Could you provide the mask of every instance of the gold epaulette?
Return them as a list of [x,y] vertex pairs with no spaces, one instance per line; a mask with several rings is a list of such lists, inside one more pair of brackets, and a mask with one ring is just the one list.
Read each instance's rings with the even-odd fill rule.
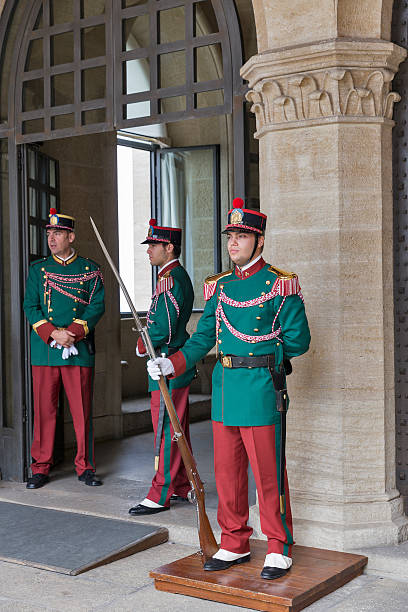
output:
[[215,283],[222,278],[233,273],[233,269],[231,269],[220,273],[209,276],[205,279],[204,283],[206,284],[210,284]]
[[279,278],[284,279],[291,279],[297,276],[295,273],[284,271],[278,268],[269,265],[268,270],[269,271],[277,275]]
[[300,287],[298,278],[297,274],[289,272],[284,271],[270,265],[267,270],[277,275],[277,278],[274,285],[279,295],[283,296],[296,295],[300,294]]
[[233,268],[224,272],[209,276],[205,279],[203,288],[204,294],[204,299],[207,301],[214,295],[218,281],[223,278],[227,276],[232,274]]

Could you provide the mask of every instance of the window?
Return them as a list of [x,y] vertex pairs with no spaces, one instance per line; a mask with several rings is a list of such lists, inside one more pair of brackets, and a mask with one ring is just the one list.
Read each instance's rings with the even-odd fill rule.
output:
[[[119,141],[117,151],[118,209],[119,239],[119,272],[138,311],[148,311],[152,292],[152,274],[146,255],[146,245],[140,245],[146,238],[148,221],[151,217],[152,200],[151,193],[151,148]],[[120,297],[120,313],[130,313],[129,307],[121,290]]]
[[49,212],[50,208],[54,208],[59,209],[59,170],[58,161],[38,151],[36,147],[30,145],[21,153],[26,156],[25,165],[27,172],[25,190],[25,197],[27,198],[29,245],[29,257],[31,262],[49,254],[46,233],[46,226],[49,220]]
[[[159,225],[181,227],[183,231],[181,262],[189,274],[195,291],[194,310],[204,309],[204,301],[202,289],[204,279],[209,275],[220,270],[219,173],[219,146],[204,146],[180,148],[162,148],[140,144],[136,141],[118,140],[118,205],[119,227],[119,262],[121,275],[138,311],[146,311],[150,304],[156,273],[152,273],[146,254],[147,246],[140,244],[146,239],[149,218],[156,217]],[[121,293],[120,309],[122,313],[130,312],[124,297]]]
[[203,309],[205,304],[203,296],[203,282],[208,275],[220,270],[220,250],[218,153],[218,146],[198,146],[185,148],[163,149],[157,152],[158,180],[158,216],[162,225],[181,227],[183,231],[181,261],[189,274],[194,288],[195,297],[194,309]]

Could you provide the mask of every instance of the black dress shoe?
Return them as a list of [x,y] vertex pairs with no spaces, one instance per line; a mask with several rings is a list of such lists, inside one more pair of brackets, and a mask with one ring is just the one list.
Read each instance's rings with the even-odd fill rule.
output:
[[286,569],[274,567],[264,566],[261,572],[261,577],[268,580],[273,580],[281,577],[285,575],[290,569],[290,568]]
[[30,477],[27,482],[26,487],[28,489],[36,489],[40,488],[49,482],[49,478],[48,475],[37,473]]
[[173,501],[187,502],[189,501],[187,497],[180,496],[176,494],[172,494],[170,498],[170,501],[175,502]]
[[78,476],[78,480],[85,483],[86,485],[91,486],[99,486],[103,485],[103,482],[97,478],[95,474],[92,470],[88,469]]
[[138,505],[129,509],[129,514],[134,515],[150,515],[158,513],[169,510],[170,508],[165,506],[161,507],[151,507],[145,506],[142,504],[138,504]]
[[203,569],[209,571],[213,571],[224,570],[234,565],[241,564],[250,561],[250,554],[231,561],[227,561],[212,557],[204,563]]

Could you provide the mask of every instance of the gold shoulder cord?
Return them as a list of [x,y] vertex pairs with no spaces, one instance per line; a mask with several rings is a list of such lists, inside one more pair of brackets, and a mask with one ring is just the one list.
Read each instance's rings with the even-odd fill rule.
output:
[[287,272],[275,267],[269,265],[268,270],[269,271],[277,275],[279,278],[284,279],[291,279],[296,277],[297,275],[296,274],[291,272]]
[[210,284],[215,283],[222,278],[231,274],[232,274],[233,270],[234,269],[232,269],[213,275],[209,276],[204,280],[205,284]]

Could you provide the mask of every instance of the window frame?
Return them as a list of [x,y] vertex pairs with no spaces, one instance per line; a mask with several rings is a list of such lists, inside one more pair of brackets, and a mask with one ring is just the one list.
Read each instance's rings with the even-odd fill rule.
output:
[[[208,145],[203,145],[180,147],[165,147],[161,148],[157,145],[153,143],[151,144],[135,140],[128,140],[122,137],[117,137],[117,146],[126,146],[130,148],[150,151],[150,167],[151,171],[150,180],[151,218],[156,218],[159,225],[161,224],[162,214],[161,191],[161,157],[167,153],[197,150],[211,150],[213,153],[213,224],[214,246],[214,268],[213,273],[217,273],[221,271],[221,217],[220,172],[220,144]],[[157,279],[157,271],[155,265],[152,269],[151,280],[152,278],[151,288],[153,293],[156,287]],[[132,318],[130,310],[120,312],[121,320],[127,320]],[[193,313],[202,313],[204,308],[193,308]],[[140,316],[146,316],[147,311],[139,311]],[[149,265],[146,260],[146,265]]]
[[[151,218],[153,218],[157,209],[155,193],[156,193],[155,162],[155,152],[160,146],[153,143],[143,142],[135,140],[128,140],[122,137],[118,137],[117,140],[116,146],[124,146],[135,149],[150,151],[150,201],[151,205],[150,208]],[[132,317],[130,309],[127,311],[120,311],[121,320],[131,319]],[[151,277],[152,292],[155,288],[155,271],[152,266]],[[147,310],[137,313],[141,316],[146,316]],[[146,224],[149,222],[146,219]]]

